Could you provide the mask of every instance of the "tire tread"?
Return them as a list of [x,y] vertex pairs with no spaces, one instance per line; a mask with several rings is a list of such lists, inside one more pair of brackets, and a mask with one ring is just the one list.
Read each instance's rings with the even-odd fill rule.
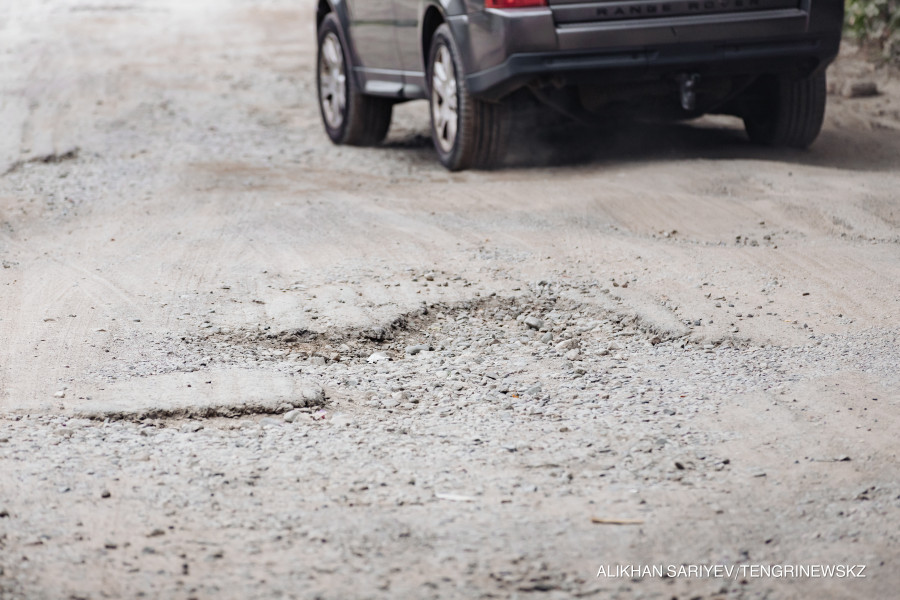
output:
[[428,81],[430,85],[431,68],[439,44],[445,44],[452,55],[457,74],[458,98],[458,131],[456,144],[451,152],[445,153],[435,144],[441,162],[448,170],[455,171],[470,169],[489,169],[497,167],[505,156],[508,146],[510,126],[509,121],[510,114],[509,107],[503,102],[492,103],[483,101],[471,95],[465,83],[465,74],[462,70],[461,56],[448,26],[444,23],[435,32],[429,54]]
[[752,141],[763,144],[778,147],[807,148],[817,137],[822,127],[827,96],[826,76],[824,72],[819,72],[804,78],[796,79],[781,75],[772,82],[771,103],[766,103],[766,108],[744,117],[747,132]]

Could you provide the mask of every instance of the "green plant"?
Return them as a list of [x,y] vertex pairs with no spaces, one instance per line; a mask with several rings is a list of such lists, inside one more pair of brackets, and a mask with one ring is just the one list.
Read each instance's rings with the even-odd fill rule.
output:
[[846,0],[846,27],[849,33],[863,43],[870,44],[881,50],[886,58],[900,61],[900,0]]

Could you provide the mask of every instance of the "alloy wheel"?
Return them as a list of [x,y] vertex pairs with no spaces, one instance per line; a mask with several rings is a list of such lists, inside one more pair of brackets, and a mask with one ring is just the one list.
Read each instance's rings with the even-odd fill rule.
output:
[[441,151],[448,153],[452,151],[456,142],[459,118],[456,72],[451,53],[447,47],[442,45],[437,50],[432,68],[432,92],[431,105],[434,127],[434,133]]
[[323,39],[320,53],[319,68],[319,89],[322,111],[328,126],[334,129],[339,129],[343,123],[347,101],[347,95],[346,76],[343,51],[339,38],[333,33],[329,32]]

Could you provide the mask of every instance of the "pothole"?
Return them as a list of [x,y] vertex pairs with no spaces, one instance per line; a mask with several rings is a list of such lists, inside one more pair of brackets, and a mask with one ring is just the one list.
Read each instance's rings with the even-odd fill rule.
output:
[[[504,337],[516,333],[548,343],[580,336],[595,328],[600,321],[610,326],[610,333],[614,336],[623,332],[659,343],[668,338],[642,322],[637,316],[616,314],[596,305],[569,300],[551,292],[544,295],[506,297],[495,295],[454,303],[432,303],[400,315],[389,321],[372,326],[324,330],[320,332],[296,328],[277,331],[241,331],[186,338],[185,342],[202,347],[211,344],[220,348],[225,345],[238,349],[253,348],[269,352],[274,357],[292,356],[298,359],[324,358],[325,364],[341,361],[364,361],[376,352],[384,352],[391,358],[401,358],[410,347],[427,346],[433,349],[441,348],[449,330],[467,327],[482,331],[485,340],[495,339],[502,330]],[[530,318],[540,322],[539,326],[528,326],[525,321]]]

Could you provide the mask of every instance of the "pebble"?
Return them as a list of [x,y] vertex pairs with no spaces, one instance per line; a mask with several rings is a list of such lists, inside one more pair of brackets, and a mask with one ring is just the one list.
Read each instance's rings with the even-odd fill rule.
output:
[[324,389],[316,385],[309,385],[302,388],[300,395],[303,402],[298,406],[307,407],[323,406],[326,400],[326,395]]
[[430,351],[432,347],[428,344],[421,344],[417,345],[413,345],[405,347],[405,353],[409,355],[416,355],[421,352]]
[[862,98],[875,96],[879,94],[878,85],[873,81],[865,80],[847,82],[842,89],[842,95],[848,98]]
[[577,341],[574,337],[560,342],[556,345],[557,350],[563,351],[571,349],[577,345]]
[[374,341],[383,341],[387,334],[385,328],[378,326],[380,327],[374,327],[370,330],[364,334],[364,337]]
[[565,355],[565,358],[570,361],[574,361],[579,358],[580,353],[578,349],[571,349],[573,350],[569,350]]
[[371,354],[367,359],[367,363],[375,364],[390,361],[390,357],[387,353],[380,351]]
[[327,361],[326,361],[325,357],[319,356],[312,356],[306,361],[312,366],[325,366]]
[[283,420],[288,423],[293,423],[303,415],[304,413],[297,409],[286,412],[283,416]]
[[529,316],[524,319],[524,323],[530,328],[536,330],[540,330],[544,324],[543,320],[533,316]]
[[541,342],[546,344],[550,343],[553,339],[553,334],[549,332],[546,332],[540,339]]

